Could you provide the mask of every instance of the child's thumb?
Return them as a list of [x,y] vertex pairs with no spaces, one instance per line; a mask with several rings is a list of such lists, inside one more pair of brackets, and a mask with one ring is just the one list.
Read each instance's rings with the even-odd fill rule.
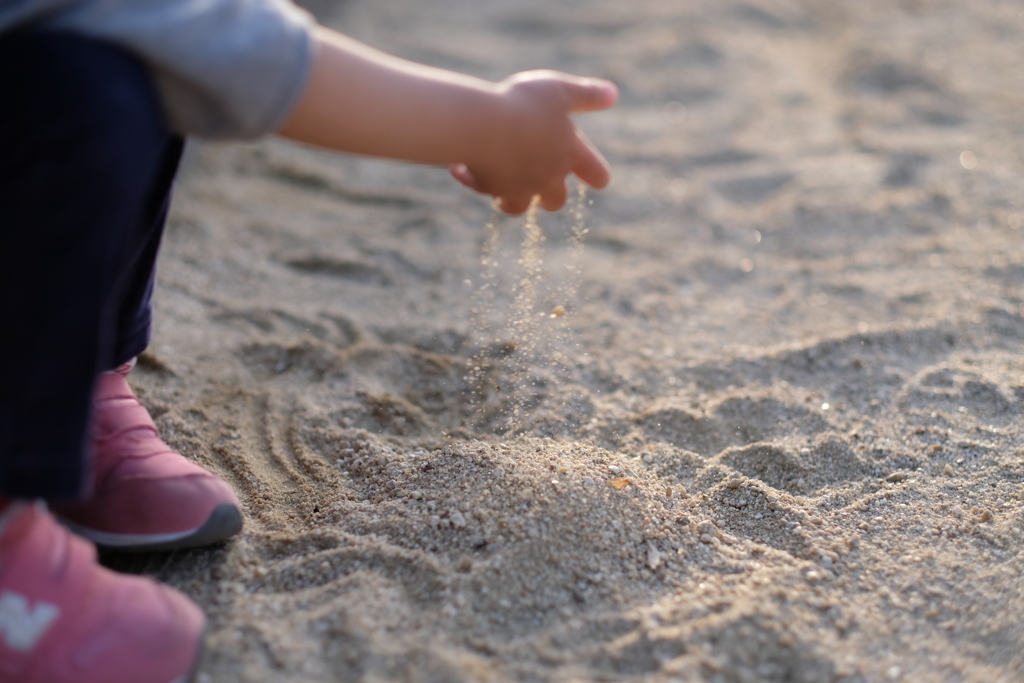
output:
[[591,78],[581,78],[565,82],[570,101],[570,112],[584,112],[602,110],[610,107],[618,100],[618,88],[611,82],[603,79]]

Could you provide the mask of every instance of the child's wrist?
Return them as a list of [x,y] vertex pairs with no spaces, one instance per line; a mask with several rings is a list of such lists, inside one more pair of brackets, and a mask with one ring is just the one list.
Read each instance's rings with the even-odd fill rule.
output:
[[502,140],[508,127],[508,119],[507,106],[499,89],[499,84],[489,82],[472,95],[466,107],[467,116],[464,140],[464,147],[461,151],[459,162],[471,168],[491,165],[496,156],[500,156]]

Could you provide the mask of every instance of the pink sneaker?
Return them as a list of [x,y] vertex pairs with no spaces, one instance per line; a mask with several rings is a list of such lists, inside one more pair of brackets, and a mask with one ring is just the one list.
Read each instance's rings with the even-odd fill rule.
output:
[[54,510],[71,530],[101,546],[124,550],[168,550],[204,546],[224,540],[242,530],[242,520],[238,499],[228,484],[174,451],[161,440],[147,409],[136,399],[122,374],[104,374],[98,378],[94,402],[95,482],[93,496],[84,502],[55,506]]
[[13,503],[0,517],[0,680],[9,683],[183,683],[192,680],[200,658],[205,619],[198,607],[180,593],[146,578],[116,574],[96,564],[94,547],[60,527],[42,504]]

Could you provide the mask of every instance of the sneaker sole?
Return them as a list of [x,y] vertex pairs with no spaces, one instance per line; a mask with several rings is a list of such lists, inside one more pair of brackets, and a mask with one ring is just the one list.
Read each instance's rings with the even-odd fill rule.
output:
[[207,546],[226,540],[241,531],[243,524],[241,513],[237,507],[229,503],[223,503],[218,505],[205,523],[197,528],[180,532],[164,534],[118,534],[91,529],[62,518],[61,522],[70,530],[104,548],[127,552],[167,551]]

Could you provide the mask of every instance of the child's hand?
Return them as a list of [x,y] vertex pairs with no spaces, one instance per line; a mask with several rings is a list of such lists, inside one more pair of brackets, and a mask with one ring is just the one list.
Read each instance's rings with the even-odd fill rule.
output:
[[611,82],[548,71],[523,72],[498,83],[409,62],[384,54],[327,28],[315,29],[316,49],[313,67],[301,97],[277,132],[294,140],[336,150],[449,167],[456,179],[475,190],[496,197],[503,211],[514,214],[525,212],[536,195],[545,210],[558,210],[566,201],[565,179],[571,172],[593,187],[603,188],[609,181],[608,163],[575,127],[569,114],[604,109],[615,103],[618,91]]
[[495,197],[504,212],[519,215],[527,210],[534,196],[539,196],[541,206],[547,211],[556,211],[564,205],[567,196],[566,177],[571,173],[595,188],[603,188],[610,180],[608,163],[571,121],[569,114],[607,109],[617,100],[617,90],[612,83],[600,79],[582,78],[551,71],[531,71],[513,75],[495,86],[497,104],[488,144],[477,150],[476,158],[450,167],[451,174],[460,182],[474,190]]

